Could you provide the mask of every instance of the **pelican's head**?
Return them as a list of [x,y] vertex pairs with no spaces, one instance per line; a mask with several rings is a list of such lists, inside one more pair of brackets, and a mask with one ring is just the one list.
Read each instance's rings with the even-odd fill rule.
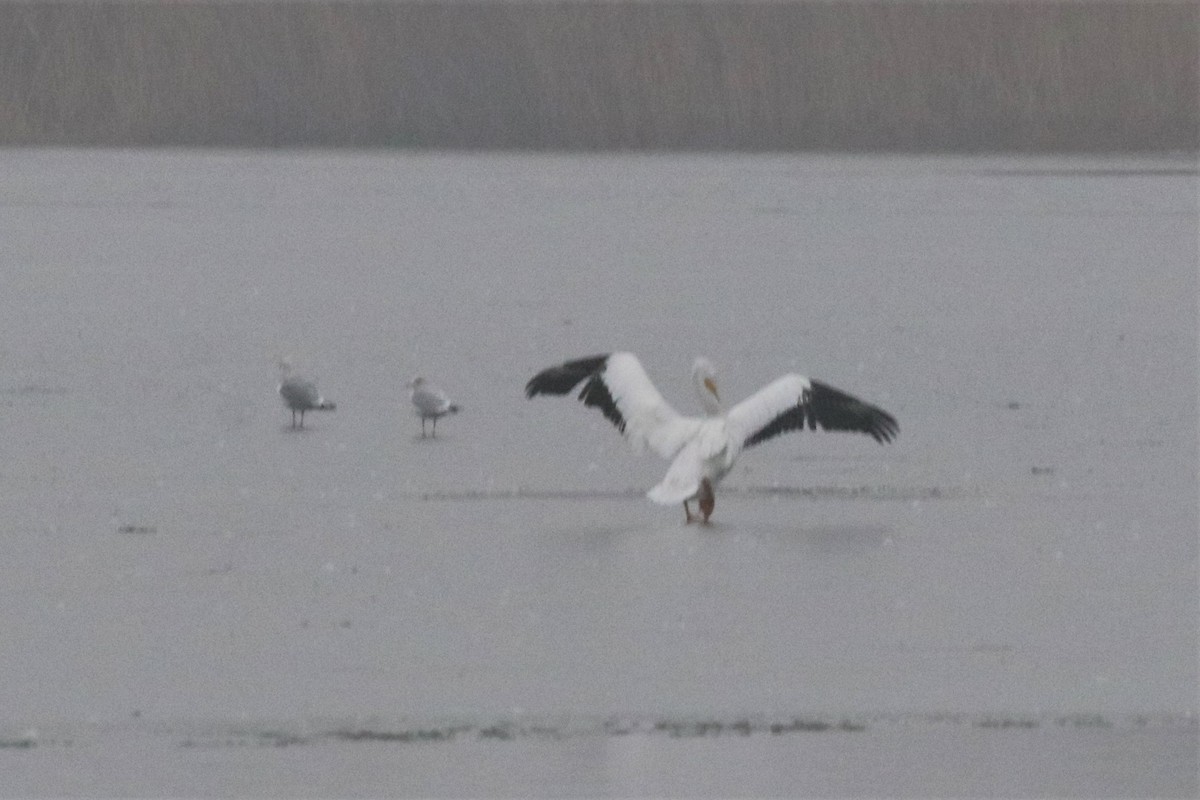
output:
[[716,369],[708,359],[701,357],[696,359],[693,365],[693,381],[702,406],[708,415],[718,415],[722,413],[722,409],[716,381]]

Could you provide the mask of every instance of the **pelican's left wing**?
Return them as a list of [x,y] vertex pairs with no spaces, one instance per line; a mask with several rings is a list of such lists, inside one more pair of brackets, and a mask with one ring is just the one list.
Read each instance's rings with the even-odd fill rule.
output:
[[788,431],[820,428],[824,430],[866,433],[880,443],[891,441],[899,432],[896,419],[881,409],[823,383],[795,374],[789,374],[778,379],[732,408],[727,416],[730,433],[741,439],[744,447],[749,447]]
[[583,382],[579,398],[586,406],[598,408],[624,435],[637,452],[648,447],[663,458],[672,458],[695,433],[700,424],[700,419],[683,417],[665,401],[645,372],[639,360],[632,353],[618,352],[570,361],[544,370],[533,377],[526,385],[526,395],[530,398],[540,394],[566,395]]

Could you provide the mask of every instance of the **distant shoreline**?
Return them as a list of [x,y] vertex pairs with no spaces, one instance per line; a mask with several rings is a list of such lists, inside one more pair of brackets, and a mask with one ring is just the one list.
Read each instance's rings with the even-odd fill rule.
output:
[[917,3],[865,2],[583,2],[573,1],[353,2],[151,3],[128,0],[83,4],[27,0],[0,4],[0,145],[296,147],[376,147],[593,151],[618,150],[908,152],[1195,152],[1200,148],[1200,3],[1126,1]]

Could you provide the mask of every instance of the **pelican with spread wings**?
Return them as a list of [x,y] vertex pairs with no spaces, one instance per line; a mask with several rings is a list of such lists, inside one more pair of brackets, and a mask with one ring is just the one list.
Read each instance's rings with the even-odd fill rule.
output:
[[682,416],[663,399],[635,355],[624,351],[569,361],[539,372],[526,385],[526,396],[570,394],[582,382],[579,398],[586,406],[595,407],[625,436],[637,453],[649,449],[671,463],[662,481],[646,493],[653,502],[666,505],[682,502],[687,523],[696,520],[688,504],[696,499],[704,522],[708,522],[715,506],[715,487],[731,469],[742,451],[780,434],[805,428],[866,433],[879,443],[890,442],[899,432],[898,422],[888,413],[824,383],[796,374],[785,374],[725,412],[718,394],[715,369],[706,358],[697,358],[693,366],[693,380],[705,417]]

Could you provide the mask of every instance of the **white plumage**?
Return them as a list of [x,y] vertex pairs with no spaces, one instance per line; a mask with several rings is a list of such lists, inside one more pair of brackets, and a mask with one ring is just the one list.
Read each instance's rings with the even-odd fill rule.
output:
[[[319,392],[314,382],[293,373],[292,365],[287,360],[279,362],[281,377],[277,390],[285,405],[292,412],[292,427],[304,428],[304,412],[311,410],[336,410],[336,404],[325,399]],[[297,412],[299,412],[299,424],[297,427]]]
[[715,505],[714,489],[745,449],[787,431],[816,428],[863,432],[880,442],[890,441],[898,432],[898,422],[886,412],[827,385],[796,374],[784,375],[725,412],[717,390],[715,370],[709,360],[698,357],[693,366],[693,382],[706,416],[700,417],[682,416],[665,401],[633,353],[619,352],[571,361],[539,372],[525,387],[528,398],[541,394],[565,395],[583,382],[579,398],[587,406],[597,407],[621,431],[637,453],[648,449],[671,462],[662,481],[648,492],[649,499],[662,504],[683,503],[687,522],[694,519],[687,502],[696,499],[706,523]]
[[422,419],[422,437],[425,438],[425,420],[432,419],[432,435],[436,438],[436,425],[439,418],[448,414],[455,414],[460,410],[460,406],[455,403],[439,388],[431,384],[422,377],[416,377],[408,385],[410,392],[410,398],[416,414]]

